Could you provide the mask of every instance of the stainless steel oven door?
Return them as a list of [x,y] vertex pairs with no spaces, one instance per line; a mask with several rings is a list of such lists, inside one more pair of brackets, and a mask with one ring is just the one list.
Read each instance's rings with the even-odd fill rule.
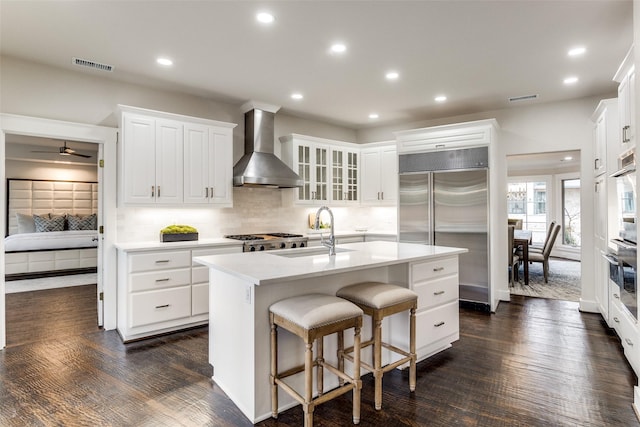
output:
[[611,253],[605,256],[609,264],[609,279],[619,287],[619,297],[622,304],[637,321],[638,317],[637,290],[637,275],[636,248],[629,245],[619,246],[618,253]]

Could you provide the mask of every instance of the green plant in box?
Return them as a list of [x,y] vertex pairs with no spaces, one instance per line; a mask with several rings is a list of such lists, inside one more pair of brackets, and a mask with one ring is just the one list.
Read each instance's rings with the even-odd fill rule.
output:
[[160,231],[160,238],[162,242],[189,241],[198,240],[198,233],[197,229],[191,226],[185,225],[171,225],[164,228]]

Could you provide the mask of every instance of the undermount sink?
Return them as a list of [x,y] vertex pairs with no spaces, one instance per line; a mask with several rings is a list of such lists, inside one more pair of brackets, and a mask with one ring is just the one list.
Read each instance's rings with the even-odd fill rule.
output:
[[[310,248],[304,248],[288,250],[280,251],[274,251],[268,253],[282,257],[291,258],[296,258],[309,256],[322,255],[328,255],[330,249],[323,247],[314,247]],[[353,250],[340,248],[336,248],[336,253],[350,252]]]

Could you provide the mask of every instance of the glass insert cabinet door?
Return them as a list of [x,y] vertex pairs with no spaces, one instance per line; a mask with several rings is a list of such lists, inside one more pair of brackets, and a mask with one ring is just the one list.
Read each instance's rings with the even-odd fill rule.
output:
[[329,149],[326,147],[301,144],[297,146],[297,172],[303,182],[303,186],[298,188],[298,201],[306,201],[310,202],[317,201],[327,201],[329,185],[328,178],[329,172],[328,155]]
[[333,149],[331,152],[331,159],[332,183],[331,190],[332,201],[358,201],[358,153],[345,150]]

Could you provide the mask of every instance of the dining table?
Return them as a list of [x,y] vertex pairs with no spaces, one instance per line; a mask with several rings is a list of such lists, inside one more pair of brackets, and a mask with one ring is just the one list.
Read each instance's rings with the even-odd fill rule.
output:
[[515,249],[522,248],[522,258],[524,274],[524,284],[528,286],[529,282],[529,274],[528,251],[529,246],[532,242],[532,231],[528,230],[516,229],[514,231],[514,235],[513,244]]

